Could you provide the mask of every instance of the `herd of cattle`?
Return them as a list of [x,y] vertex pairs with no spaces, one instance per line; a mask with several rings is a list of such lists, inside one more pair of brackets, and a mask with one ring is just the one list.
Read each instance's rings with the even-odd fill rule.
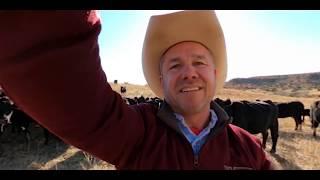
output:
[[[273,102],[271,100],[263,101],[258,100],[254,101],[231,101],[230,99],[224,100],[217,98],[211,103],[212,106],[216,104],[223,108],[230,117],[230,121],[231,123],[244,129],[253,134],[262,133],[262,142],[265,149],[269,129],[270,129],[272,141],[272,148],[270,152],[274,153],[276,150],[277,141],[279,136],[279,127],[278,118],[283,118],[292,117],[295,122],[295,130],[302,129],[302,125],[305,116],[309,116],[310,118],[313,130],[313,136],[316,136],[316,129],[319,125],[320,121],[320,101],[316,101],[311,105],[310,109],[305,108],[303,103],[296,101],[283,103]],[[0,135],[9,127],[11,126],[12,131],[16,130],[22,131],[25,136],[27,143],[30,141],[30,133],[28,127],[30,123],[34,122],[34,120],[17,107],[12,101],[2,93],[0,95],[0,124],[1,128]],[[163,100],[157,97],[143,97],[143,96],[131,98],[123,96],[123,100],[129,105],[144,103],[149,103],[159,108],[163,102]],[[49,132],[45,129],[44,130],[45,144],[47,144]],[[126,91],[125,87],[121,87],[121,94],[125,94]]]
[[[253,134],[262,133],[263,140],[262,141],[264,148],[266,147],[266,143],[268,135],[268,129],[271,133],[272,142],[272,146],[271,153],[276,153],[276,148],[277,142],[279,135],[279,127],[278,118],[283,118],[292,117],[296,123],[295,130],[302,129],[302,125],[305,116],[310,116],[312,127],[314,131],[313,135],[316,136],[316,128],[318,127],[320,120],[320,101],[316,101],[312,106],[311,110],[304,108],[304,104],[298,101],[289,102],[285,103],[280,103],[269,101],[271,100],[265,101],[233,101],[233,103],[230,99],[224,100],[217,98],[211,103],[212,106],[216,103],[220,105],[227,113],[231,118],[231,123],[244,129]],[[142,103],[149,103],[160,107],[163,101],[158,98],[146,98],[141,96],[132,98],[125,97],[124,100],[127,104],[132,105]]]
[[[231,119],[231,123],[244,129],[253,134],[262,133],[262,143],[265,149],[268,136],[268,129],[271,133],[272,143],[271,153],[276,153],[276,148],[277,142],[279,135],[279,125],[278,118],[285,118],[290,117],[294,119],[295,123],[295,130],[302,129],[302,123],[304,122],[305,116],[309,116],[311,121],[311,126],[313,129],[313,136],[316,136],[316,129],[319,125],[320,121],[320,101],[316,101],[312,104],[310,109],[304,107],[303,103],[299,101],[285,102],[272,102],[271,100],[263,101],[258,100],[249,102],[244,100],[242,101],[231,101],[230,99],[224,100],[215,97],[211,104],[212,106],[216,103],[225,110]],[[150,103],[160,107],[163,101],[158,98],[146,98],[142,96],[138,97],[130,98],[124,96],[124,100],[127,104],[132,105],[142,103]],[[120,91],[122,95],[126,93],[126,87],[121,87]]]
[[[30,139],[30,133],[29,126],[31,123],[35,123],[35,121],[29,116],[20,109],[2,92],[0,92],[0,138],[4,131],[10,127],[11,127],[11,132],[15,132],[22,133],[27,143],[29,143]],[[48,144],[49,132],[47,129],[43,128],[44,137],[45,139],[44,144]]]

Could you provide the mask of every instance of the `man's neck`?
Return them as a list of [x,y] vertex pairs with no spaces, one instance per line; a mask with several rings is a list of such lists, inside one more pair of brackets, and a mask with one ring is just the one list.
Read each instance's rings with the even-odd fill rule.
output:
[[198,113],[196,114],[186,115],[182,115],[184,118],[185,122],[189,127],[190,128],[195,128],[201,130],[205,128],[208,125],[210,116],[210,109],[206,110],[208,111]]

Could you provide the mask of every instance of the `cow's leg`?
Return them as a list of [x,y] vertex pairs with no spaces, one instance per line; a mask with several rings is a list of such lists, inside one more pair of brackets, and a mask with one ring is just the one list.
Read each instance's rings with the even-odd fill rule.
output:
[[23,127],[21,127],[22,132],[23,132],[26,143],[27,145],[30,141],[31,137],[30,138],[30,133],[28,129],[29,128]]
[[45,139],[44,144],[47,145],[48,143],[49,133],[47,129],[43,128],[44,137]]
[[4,132],[5,128],[5,124],[1,124],[0,131],[0,137]]
[[264,132],[262,132],[263,141],[262,143],[264,150],[266,147],[266,143],[268,136],[268,131],[267,130]]
[[12,123],[11,126],[11,133],[15,133],[16,131],[16,124]]
[[31,142],[30,132],[27,127],[22,126],[22,127],[19,128],[19,131],[22,132],[23,135],[25,140],[25,144],[28,152],[30,149],[30,140]]
[[27,152],[29,152],[30,151],[31,139],[30,133],[27,129],[26,135],[27,147]]
[[296,125],[295,130],[302,130],[302,120],[300,115],[296,115],[294,118]]
[[300,114],[296,117],[298,118],[299,130],[302,131],[302,127],[303,121],[301,117],[303,115]]
[[295,129],[297,132],[299,124],[298,121],[298,120],[295,116],[294,120],[295,120],[296,127],[295,125]]
[[274,153],[276,152],[276,148],[277,142],[279,135],[279,125],[278,120],[276,117],[270,129],[271,133],[272,141],[272,148],[270,152],[270,153]]
[[317,121],[313,120],[312,121],[313,135],[315,138],[316,136],[317,127],[319,126],[319,123]]

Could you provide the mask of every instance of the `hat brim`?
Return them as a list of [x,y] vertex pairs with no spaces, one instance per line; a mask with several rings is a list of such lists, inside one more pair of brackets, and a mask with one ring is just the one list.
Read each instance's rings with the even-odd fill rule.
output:
[[225,82],[227,73],[227,56],[224,35],[221,27],[214,11],[202,10],[197,11],[182,11],[163,15],[151,16],[146,33],[143,46],[142,55],[142,67],[145,78],[150,88],[158,97],[163,98],[163,90],[160,81],[160,70],[159,65],[162,54],[171,46],[180,42],[187,41],[191,41],[198,42],[208,48],[213,55],[213,59],[216,69],[216,85],[215,92],[218,92],[223,86]]

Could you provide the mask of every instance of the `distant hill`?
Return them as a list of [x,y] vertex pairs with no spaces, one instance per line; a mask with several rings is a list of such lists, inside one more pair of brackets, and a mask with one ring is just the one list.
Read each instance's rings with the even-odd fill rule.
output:
[[290,96],[297,97],[320,97],[320,71],[315,73],[307,73],[301,74],[285,75],[263,76],[254,77],[248,78],[238,78],[232,79],[225,84],[225,88],[248,89],[260,89],[268,91],[272,91],[275,94]]

